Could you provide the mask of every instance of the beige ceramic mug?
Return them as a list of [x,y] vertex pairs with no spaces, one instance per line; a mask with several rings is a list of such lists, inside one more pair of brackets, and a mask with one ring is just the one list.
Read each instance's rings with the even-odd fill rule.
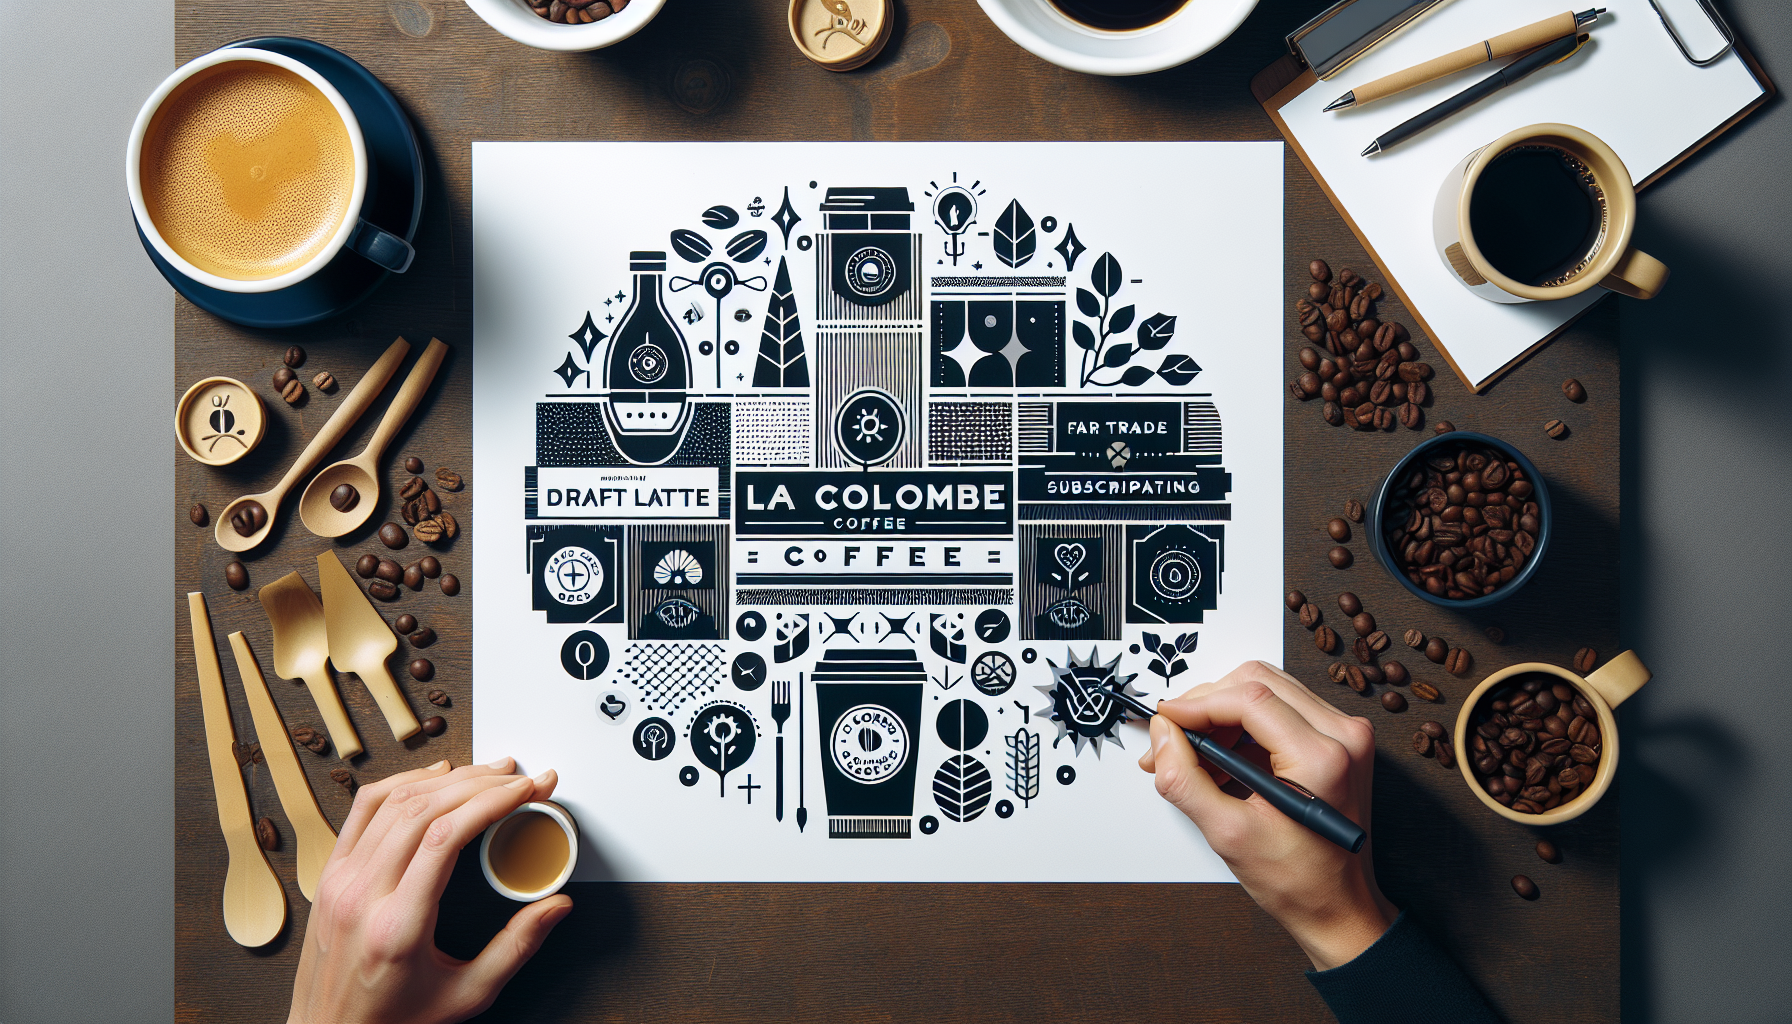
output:
[[[1487,677],[1473,690],[1459,711],[1454,734],[1454,749],[1459,769],[1472,792],[1487,806],[1502,816],[1524,825],[1553,825],[1576,818],[1593,806],[1609,788],[1618,766],[1619,738],[1613,710],[1650,680],[1652,674],[1633,651],[1626,651],[1584,678],[1568,669],[1544,663],[1521,663],[1501,670]],[[1594,781],[1573,799],[1540,815],[1511,810],[1492,798],[1473,775],[1469,745],[1473,714],[1485,694],[1513,677],[1533,673],[1556,676],[1586,698],[1595,710],[1602,749]]]
[[[1478,296],[1504,304],[1569,298],[1596,286],[1638,299],[1653,298],[1665,283],[1670,270],[1662,263],[1630,245],[1638,212],[1633,181],[1623,162],[1605,142],[1583,129],[1569,125],[1546,123],[1520,128],[1467,155],[1446,177],[1435,200],[1433,224],[1435,248],[1452,275]],[[1522,150],[1551,151],[1561,156],[1586,186],[1595,214],[1587,245],[1568,264],[1535,284],[1517,280],[1495,267],[1478,243],[1471,225],[1471,201],[1485,171],[1496,159]]]

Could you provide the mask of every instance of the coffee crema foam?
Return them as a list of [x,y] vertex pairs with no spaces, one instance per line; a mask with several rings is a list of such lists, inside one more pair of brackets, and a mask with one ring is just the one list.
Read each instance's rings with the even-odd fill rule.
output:
[[346,126],[333,104],[311,82],[284,68],[260,62],[235,61],[208,68],[182,83],[160,106],[145,133],[139,167],[145,209],[159,234],[176,253],[201,270],[232,280],[263,280],[297,269],[322,251],[348,215],[355,179],[354,153]]

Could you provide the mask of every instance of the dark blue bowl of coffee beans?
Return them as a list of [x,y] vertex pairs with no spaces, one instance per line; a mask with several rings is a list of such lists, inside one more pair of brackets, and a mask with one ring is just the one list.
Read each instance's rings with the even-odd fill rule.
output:
[[1375,554],[1384,567],[1409,590],[1425,600],[1448,608],[1471,609],[1491,605],[1510,597],[1533,576],[1548,547],[1551,530],[1551,506],[1545,480],[1525,455],[1504,441],[1476,432],[1451,431],[1419,443],[1391,470],[1374,497],[1370,530]]

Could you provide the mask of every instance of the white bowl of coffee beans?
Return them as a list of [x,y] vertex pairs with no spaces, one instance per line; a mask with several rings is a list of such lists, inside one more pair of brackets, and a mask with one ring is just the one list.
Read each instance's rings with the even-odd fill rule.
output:
[[569,52],[595,50],[609,46],[631,36],[653,19],[663,5],[663,0],[500,0],[466,0],[469,7],[491,27],[512,39],[538,49]]

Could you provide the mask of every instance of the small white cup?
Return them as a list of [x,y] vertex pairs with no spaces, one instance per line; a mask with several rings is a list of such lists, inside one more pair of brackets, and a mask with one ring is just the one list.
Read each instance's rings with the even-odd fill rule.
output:
[[[557,893],[569,880],[576,866],[578,855],[578,828],[570,815],[559,805],[550,801],[533,801],[524,804],[485,830],[480,849],[480,864],[485,877],[494,890],[507,898],[521,902],[535,902]],[[558,823],[565,833],[568,841],[568,859],[563,869],[551,884],[539,890],[524,892],[512,889],[499,879],[490,863],[490,847],[495,836],[504,824],[513,818],[531,812],[540,813],[549,817]]]
[[590,24],[565,25],[551,22],[534,13],[522,0],[466,0],[468,7],[492,28],[512,39],[537,49],[566,52],[590,51],[610,46],[633,35],[653,19],[666,0],[632,0],[622,11]]
[[[260,293],[280,290],[306,279],[328,264],[345,246],[395,274],[407,270],[415,253],[407,241],[360,218],[368,181],[368,160],[363,133],[350,105],[328,80],[304,63],[280,53],[250,48],[224,48],[194,59],[164,80],[146,100],[131,129],[126,154],[126,185],[137,224],[158,254],[185,277],[216,289],[240,293]],[[354,176],[348,211],[323,248],[304,264],[278,276],[256,279],[233,279],[203,271],[178,254],[165,240],[150,217],[143,197],[140,162],[145,134],[158,108],[181,84],[207,68],[238,61],[266,63],[287,70],[309,82],[330,102],[341,118],[351,145]]]
[[1048,0],[977,0],[986,15],[1010,39],[1042,59],[1068,69],[1094,75],[1126,76],[1150,73],[1180,65],[1207,52],[1234,32],[1256,6],[1257,0],[1188,0],[1180,10],[1158,23],[1134,31],[1104,31],[1073,21]]

